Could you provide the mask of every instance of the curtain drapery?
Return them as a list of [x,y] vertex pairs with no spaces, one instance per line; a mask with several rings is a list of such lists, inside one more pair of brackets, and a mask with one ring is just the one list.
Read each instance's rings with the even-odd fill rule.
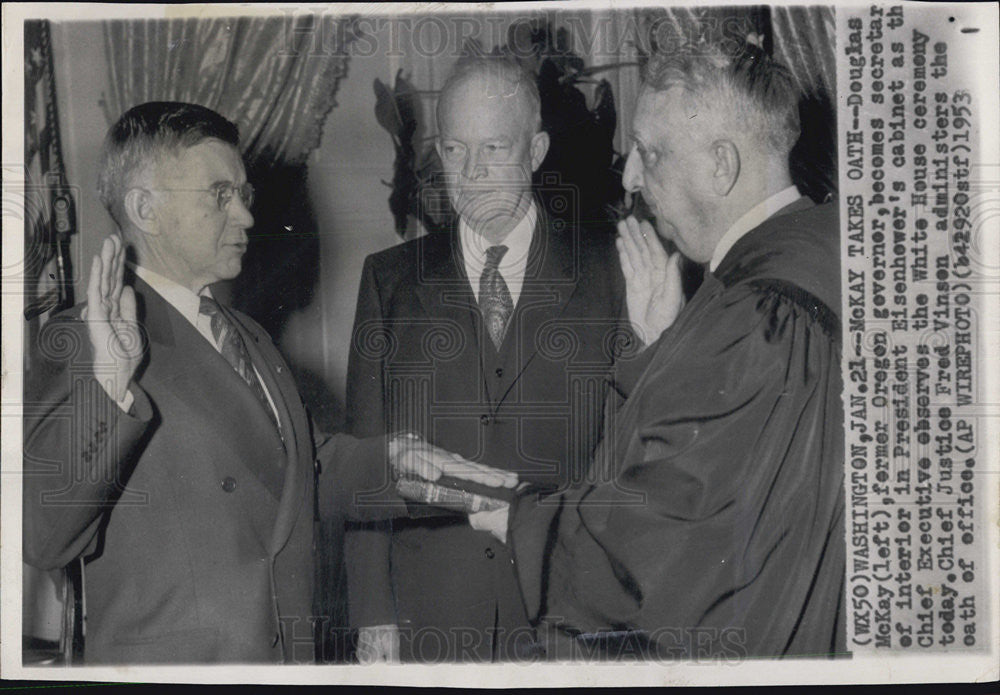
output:
[[102,102],[109,124],[130,107],[153,100],[194,102],[217,111],[239,126],[244,157],[251,165],[298,164],[319,144],[323,123],[334,104],[339,81],[347,72],[349,44],[356,38],[352,18],[305,14],[297,16],[170,19],[107,21],[104,28],[110,83]]

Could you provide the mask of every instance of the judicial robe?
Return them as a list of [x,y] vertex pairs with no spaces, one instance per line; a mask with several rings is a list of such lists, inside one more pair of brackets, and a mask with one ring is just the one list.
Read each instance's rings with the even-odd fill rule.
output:
[[549,645],[550,656],[561,658],[642,656],[739,659],[745,657],[825,656],[844,651],[843,585],[845,565],[839,275],[839,229],[836,203],[816,207],[803,197],[739,240],[660,339],[646,350],[643,366],[620,364],[617,387],[628,399],[606,419],[606,434],[585,483],[549,500],[521,499],[512,506],[509,537],[529,615]]

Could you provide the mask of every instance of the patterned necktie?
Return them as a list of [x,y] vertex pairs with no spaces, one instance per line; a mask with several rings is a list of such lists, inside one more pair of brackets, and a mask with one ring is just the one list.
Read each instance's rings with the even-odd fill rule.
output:
[[513,302],[507,286],[499,270],[499,263],[509,247],[499,245],[488,248],[486,254],[486,262],[480,280],[479,303],[486,327],[498,352],[502,344],[509,320],[513,311]]
[[242,337],[224,314],[215,300],[201,295],[199,313],[209,317],[212,334],[223,356],[247,384],[261,403],[265,411],[280,431],[280,426],[251,360]]

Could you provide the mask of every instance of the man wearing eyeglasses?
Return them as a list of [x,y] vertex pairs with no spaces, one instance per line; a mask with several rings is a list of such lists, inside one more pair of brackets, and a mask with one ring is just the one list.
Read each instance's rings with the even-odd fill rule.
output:
[[[362,519],[399,513],[403,503],[389,495],[380,506],[355,507],[353,491],[376,489],[385,476],[385,457],[418,465],[463,464],[433,453],[407,458],[399,440],[315,437],[291,374],[267,333],[248,316],[217,303],[211,285],[238,276],[247,246],[253,194],[239,152],[237,127],[212,110],[191,104],[156,102],[133,107],[113,126],[105,142],[99,185],[101,198],[122,233],[107,238],[91,266],[87,303],[48,321],[32,351],[40,363],[25,391],[24,556],[27,563],[51,570],[83,559],[86,611],[85,663],[313,662],[313,511],[351,513]],[[126,248],[134,251],[134,262],[126,261]]]

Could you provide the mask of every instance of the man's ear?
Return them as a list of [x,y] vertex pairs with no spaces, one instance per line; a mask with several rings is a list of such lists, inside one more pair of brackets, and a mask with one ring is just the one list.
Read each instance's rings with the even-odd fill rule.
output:
[[124,199],[124,210],[132,226],[146,234],[155,235],[159,234],[155,209],[149,191],[141,188],[131,188],[126,193]]
[[712,155],[715,167],[713,174],[712,184],[714,193],[721,197],[727,196],[738,180],[740,173],[740,158],[738,149],[732,141],[727,139],[721,139],[713,142],[711,146]]
[[544,160],[550,145],[550,139],[548,133],[544,131],[540,131],[532,136],[531,141],[531,158],[532,172],[536,172]]

